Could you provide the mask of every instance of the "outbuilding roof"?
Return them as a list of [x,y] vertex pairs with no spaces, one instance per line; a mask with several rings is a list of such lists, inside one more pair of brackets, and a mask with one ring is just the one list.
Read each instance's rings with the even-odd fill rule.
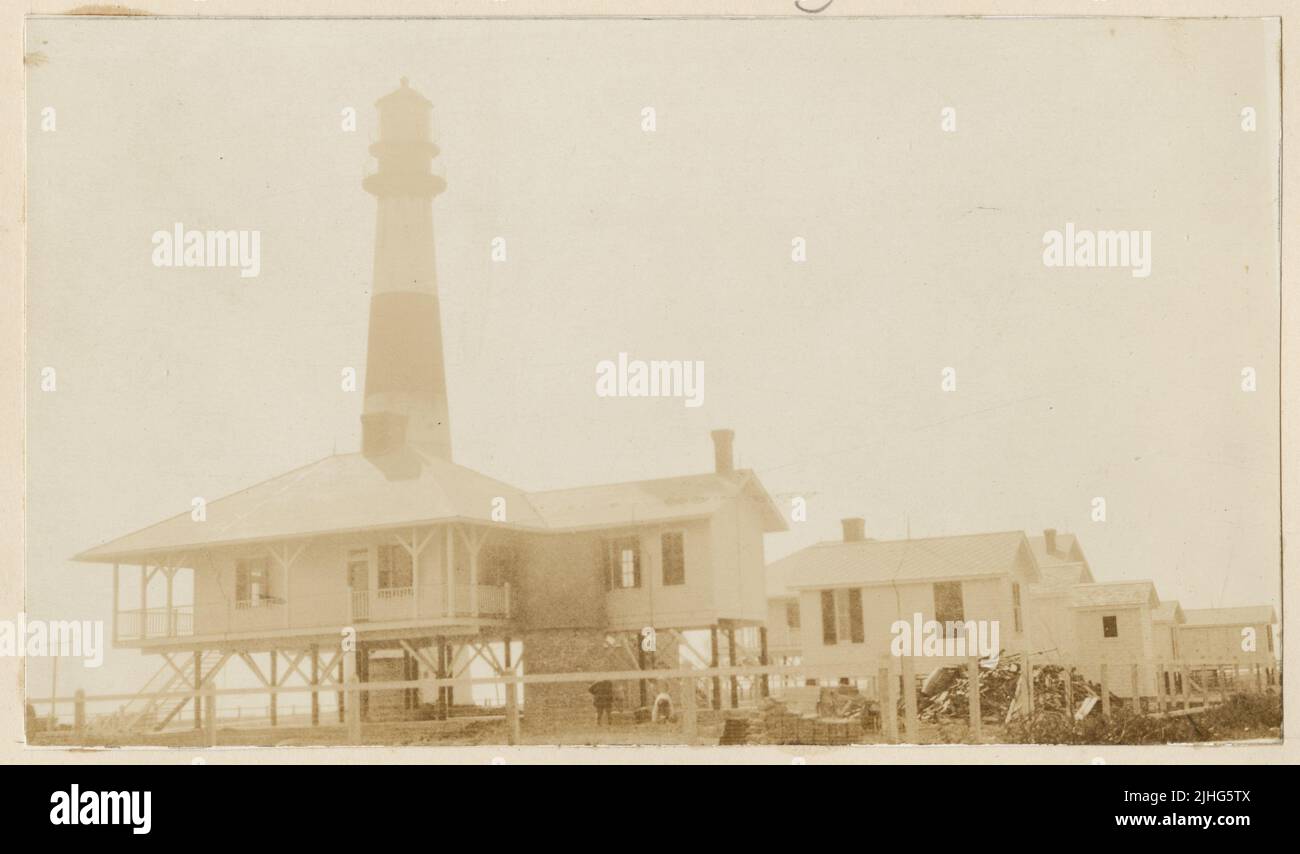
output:
[[1071,607],[1077,608],[1147,606],[1155,609],[1160,603],[1154,584],[1149,581],[1140,581],[1085,584],[1077,585],[1071,588]]
[[1239,607],[1202,609],[1188,609],[1184,611],[1185,625],[1189,627],[1208,626],[1229,626],[1271,624],[1276,622],[1276,615],[1272,605]]
[[774,580],[790,590],[810,587],[861,586],[896,583],[953,580],[1011,573],[1018,565],[1035,580],[1038,576],[1028,555],[1023,532],[1012,531],[890,541],[868,540],[852,542],[834,541],[813,545],[772,563],[769,567],[768,588],[771,593]]

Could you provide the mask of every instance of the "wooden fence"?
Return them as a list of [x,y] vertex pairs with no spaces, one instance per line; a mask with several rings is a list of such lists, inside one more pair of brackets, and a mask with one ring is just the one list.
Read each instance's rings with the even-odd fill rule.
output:
[[[769,691],[772,686],[800,681],[807,685],[864,685],[868,702],[875,705],[878,734],[886,742],[919,742],[921,684],[933,668],[926,658],[882,659],[877,665],[780,665],[511,675],[374,682],[360,682],[354,673],[340,686],[289,685],[175,690],[149,695],[157,699],[200,700],[203,706],[202,722],[207,744],[215,746],[222,719],[217,714],[217,698],[270,694],[337,693],[342,698],[348,743],[361,743],[361,716],[359,698],[364,692],[421,689],[427,692],[470,685],[504,686],[504,710],[508,744],[519,744],[521,712],[517,686],[572,683],[661,681],[678,685],[680,698],[673,714],[684,739],[699,736],[700,687],[745,679],[757,688],[751,708],[765,696],[783,694],[781,689]],[[1066,675],[1077,673],[1101,688],[1095,704],[1108,717],[1116,701],[1150,715],[1190,714],[1224,700],[1229,694],[1267,691],[1278,683],[1277,669],[1258,663],[1196,664],[1187,662],[1062,664],[1058,661],[1034,660],[1032,672],[1047,666],[1062,668]],[[79,690],[73,696],[28,698],[28,704],[69,704],[74,708],[73,735],[79,741],[87,737],[87,704],[135,701],[141,694],[110,694],[90,696]],[[982,742],[989,722],[978,691],[967,692],[968,741]],[[1022,712],[1034,713],[1036,697],[1031,670],[1020,669],[1016,700]],[[973,657],[960,666],[969,683],[979,684],[982,663]],[[1085,697],[1074,697],[1074,679],[1065,677],[1066,709],[1079,710]],[[1086,675],[1094,671],[1100,679]]]

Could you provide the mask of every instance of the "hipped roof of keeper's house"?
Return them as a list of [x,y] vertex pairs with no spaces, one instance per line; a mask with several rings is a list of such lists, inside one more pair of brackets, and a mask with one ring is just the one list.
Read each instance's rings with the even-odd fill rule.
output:
[[[710,517],[728,502],[739,499],[753,504],[762,515],[764,532],[786,531],[786,524],[754,472],[741,469],[728,474],[713,473],[530,493],[437,457],[421,457],[417,476],[392,480],[361,453],[334,455],[206,504],[206,521],[194,521],[187,512],[77,554],[73,560],[89,562],[129,562],[136,557],[181,552],[191,549],[454,522],[488,525],[499,528],[555,533],[612,528]],[[505,498],[506,522],[492,520],[493,499]]]

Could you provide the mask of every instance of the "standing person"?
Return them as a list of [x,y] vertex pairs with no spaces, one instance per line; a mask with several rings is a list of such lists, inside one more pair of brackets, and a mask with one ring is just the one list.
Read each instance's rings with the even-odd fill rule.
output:
[[612,725],[611,717],[614,689],[613,683],[607,680],[602,680],[592,684],[588,689],[592,695],[597,717],[596,724],[600,725],[603,719],[606,725]]

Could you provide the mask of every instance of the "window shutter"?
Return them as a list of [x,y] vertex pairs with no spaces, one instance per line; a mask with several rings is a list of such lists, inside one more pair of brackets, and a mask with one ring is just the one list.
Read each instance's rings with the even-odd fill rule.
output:
[[837,634],[835,622],[835,601],[834,590],[822,590],[821,595],[823,641],[824,645],[834,645],[837,641]]
[[861,588],[854,588],[849,590],[849,606],[850,640],[854,643],[864,643],[864,636]]

